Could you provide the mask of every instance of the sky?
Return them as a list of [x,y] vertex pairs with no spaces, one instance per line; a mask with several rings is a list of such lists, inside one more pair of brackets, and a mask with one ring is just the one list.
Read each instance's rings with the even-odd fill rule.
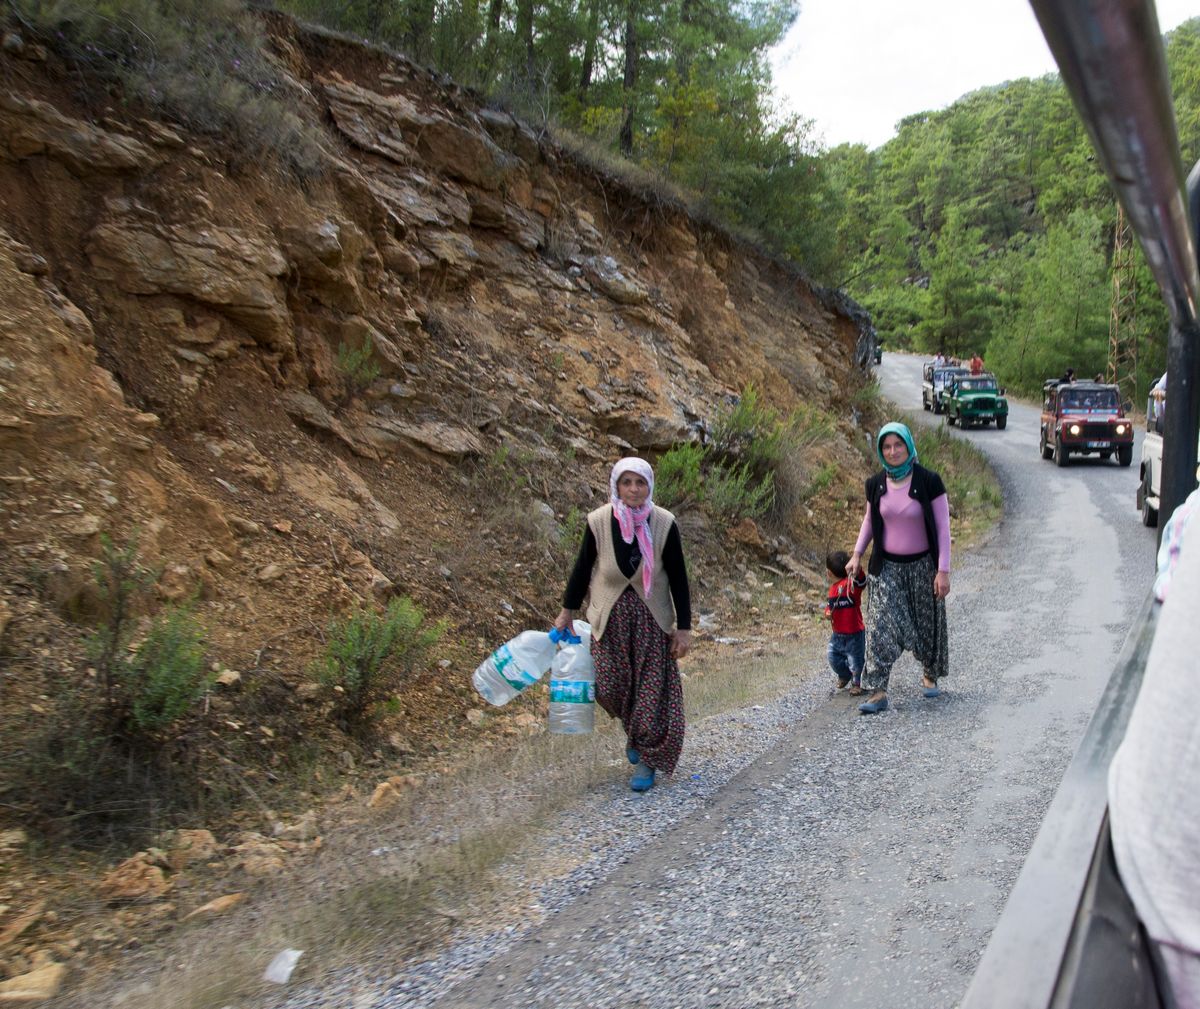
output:
[[[786,110],[816,121],[816,138],[828,148],[847,141],[877,148],[893,136],[895,123],[909,114],[942,109],[972,90],[1024,77],[1037,77],[1057,70],[1028,0],[923,0],[905,3],[894,0],[800,0],[801,15],[773,54],[772,66],[776,93]],[[1163,33],[1200,12],[1200,0],[1157,0],[1158,20]]]

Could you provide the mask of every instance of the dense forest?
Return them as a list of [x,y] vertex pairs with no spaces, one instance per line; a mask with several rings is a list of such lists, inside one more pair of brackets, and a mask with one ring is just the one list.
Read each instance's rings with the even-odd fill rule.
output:
[[[772,91],[767,56],[799,12],[791,0],[679,0],[493,0],[442,6],[427,0],[368,0],[347,4],[323,0],[288,0],[284,5],[298,14],[391,43],[533,116],[621,155],[732,227],[748,231],[828,285],[843,287],[869,309],[886,346],[966,356],[978,351],[1011,387],[1030,393],[1069,364],[1082,376],[1104,371],[1108,354],[1116,203],[1058,75],[1006,82],[964,96],[944,111],[914,113],[898,124],[896,137],[875,151],[854,144],[821,151],[800,115],[783,113]],[[1167,53],[1185,166],[1200,154],[1200,18],[1167,35]],[[1125,322],[1137,336],[1139,393],[1162,369],[1167,321],[1161,300],[1137,248],[1135,304]],[[790,98],[802,110],[803,94]]]
[[[1069,365],[1082,377],[1103,371],[1107,360],[1112,299],[1112,261],[1117,212],[1113,194],[1095,161],[1088,137],[1057,74],[1010,82],[968,94],[943,111],[913,115],[898,124],[897,136],[874,152],[859,146],[841,146],[823,155],[822,166],[841,200],[837,263],[846,273],[829,281],[843,285],[869,309],[886,344],[962,356],[981,351],[991,368],[1012,386],[1029,393]],[[1189,168],[1200,154],[1200,19],[1190,20],[1165,38],[1184,166]],[[1167,314],[1139,248],[1135,255],[1136,301],[1125,321],[1137,336],[1139,392],[1163,370]]]
[[[78,61],[119,77],[123,87],[196,129],[235,130],[251,163],[273,150],[300,175],[317,169],[301,123],[280,112],[269,63],[262,60],[249,10],[273,6],[323,26],[392,47],[482,92],[609,171],[618,172],[799,264],[815,281],[844,289],[869,309],[886,346],[963,356],[978,352],[1009,386],[1029,393],[1070,364],[1081,376],[1103,371],[1108,357],[1116,204],[1065,89],[1056,75],[1002,83],[965,95],[945,110],[916,112],[898,123],[896,137],[874,151],[857,144],[822,150],[802,114],[805,95],[789,95],[788,110],[772,88],[769,54],[797,19],[798,0],[460,0],[254,0],[68,0],[10,0],[15,15],[51,32]],[[1184,165],[1200,156],[1200,22],[1197,17],[1165,37]],[[1139,250],[1135,249],[1135,299],[1126,324],[1138,343],[1138,396],[1163,367],[1167,315]],[[170,61],[181,70],[165,81],[160,68]]]

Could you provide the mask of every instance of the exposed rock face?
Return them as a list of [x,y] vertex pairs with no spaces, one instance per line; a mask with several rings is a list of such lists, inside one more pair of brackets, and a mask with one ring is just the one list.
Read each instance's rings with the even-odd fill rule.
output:
[[302,290],[319,303],[330,308],[352,313],[363,312],[364,302],[357,276],[359,264],[368,243],[360,229],[351,220],[324,218],[286,227],[283,232],[283,250],[295,269]]
[[583,263],[584,274],[593,285],[618,304],[629,305],[638,305],[648,301],[648,294],[642,286],[624,274],[615,259],[607,257],[590,257]]
[[475,433],[467,429],[436,421],[428,421],[416,424],[399,422],[385,418],[370,418],[364,433],[371,443],[380,448],[386,450],[403,447],[425,450],[433,455],[459,460],[466,457],[482,455],[484,450],[482,442]]
[[287,261],[274,241],[260,239],[232,227],[214,227],[197,230],[181,225],[161,226],[126,220],[98,225],[87,238],[87,252],[97,279],[114,283],[120,290],[139,295],[168,294],[182,295],[217,308],[242,325],[257,341],[274,350],[291,351],[293,344],[289,316],[280,279],[287,270]]
[[164,161],[164,156],[134,138],[107,132],[83,121],[64,115],[48,103],[8,93],[0,93],[0,139],[4,140],[0,152],[17,161],[40,155],[46,155],[62,161],[74,172],[81,175],[103,172],[116,173],[149,169]]
[[[488,190],[497,190],[520,162],[499,148],[484,130],[473,123],[455,122],[440,112],[420,112],[414,101],[404,94],[382,95],[340,78],[325,78],[320,81],[335,121],[344,134],[363,149],[405,165],[423,161],[436,170]],[[397,77],[384,77],[383,82],[406,87],[409,83]]]

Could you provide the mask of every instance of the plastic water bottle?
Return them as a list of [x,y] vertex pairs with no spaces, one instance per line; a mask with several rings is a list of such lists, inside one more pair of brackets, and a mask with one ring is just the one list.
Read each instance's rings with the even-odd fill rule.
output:
[[590,650],[591,640],[589,623],[576,620],[573,625],[575,633],[560,649],[554,657],[551,669],[548,731],[560,734],[582,734],[593,732],[595,704],[595,672]]
[[477,667],[472,676],[474,687],[484,699],[494,706],[502,706],[541,678],[551,666],[559,642],[567,638],[568,632],[553,629],[549,632],[529,630],[521,633],[497,649]]

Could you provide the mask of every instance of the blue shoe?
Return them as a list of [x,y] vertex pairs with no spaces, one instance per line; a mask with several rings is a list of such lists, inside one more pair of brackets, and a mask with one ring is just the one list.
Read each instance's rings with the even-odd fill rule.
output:
[[928,699],[935,698],[940,696],[940,690],[936,685],[932,687],[922,687],[923,696]]
[[888,699],[886,696],[876,701],[870,701],[859,704],[857,709],[863,714],[875,714],[887,710],[888,706]]
[[626,754],[629,763],[635,765],[640,762],[640,755],[637,749],[627,745]]
[[630,780],[630,786],[633,791],[638,792],[643,792],[647,791],[654,785],[655,779],[656,771],[643,763],[639,762],[635,768],[634,774]]

